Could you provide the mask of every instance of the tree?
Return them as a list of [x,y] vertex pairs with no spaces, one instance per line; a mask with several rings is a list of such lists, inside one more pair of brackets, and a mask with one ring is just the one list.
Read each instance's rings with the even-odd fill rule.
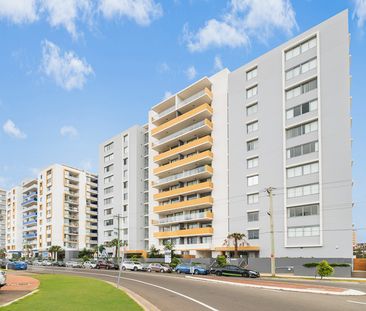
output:
[[78,257],[83,259],[83,261],[86,261],[91,260],[89,259],[93,257],[95,251],[91,249],[87,249],[85,248],[79,252]]
[[105,245],[102,244],[98,246],[98,250],[101,256],[104,252],[105,250]]
[[317,267],[317,273],[321,278],[322,279],[324,277],[329,276],[333,273],[334,269],[329,264],[326,260],[324,260],[320,262]]
[[29,258],[33,256],[31,256],[33,248],[30,244],[25,244],[23,248],[24,248],[24,254],[25,252],[26,256],[24,256]]
[[239,258],[238,247],[238,242],[242,240],[246,237],[246,235],[242,233],[230,233],[227,238],[234,241],[234,258]]
[[221,267],[225,266],[227,264],[227,260],[225,256],[224,255],[221,255],[217,256],[216,260],[217,264]]
[[58,260],[58,254],[62,252],[63,252],[63,250],[61,246],[54,245],[56,246],[52,246],[47,250],[51,253],[51,257],[56,261]]
[[164,255],[160,254],[160,251],[153,245],[152,245],[148,254],[148,258],[162,258],[163,256]]
[[4,248],[0,249],[0,258],[2,258],[2,259],[6,257],[6,250],[7,249]]
[[122,245],[122,241],[119,241],[118,239],[114,239],[106,243],[106,246],[109,247],[114,247],[115,249],[114,256],[116,260],[118,256],[118,247]]

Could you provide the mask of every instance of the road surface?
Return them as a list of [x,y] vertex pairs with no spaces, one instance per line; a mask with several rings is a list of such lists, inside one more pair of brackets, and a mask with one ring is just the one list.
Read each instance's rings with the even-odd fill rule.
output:
[[[294,311],[307,311],[314,310],[331,311],[366,310],[366,296],[334,296],[319,294],[300,293],[235,286],[202,282],[188,279],[181,275],[140,272],[122,272],[121,285],[133,291],[153,304],[162,311],[205,311],[209,310],[216,311],[238,311],[244,310],[267,311],[279,310]],[[55,273],[70,274],[101,279],[116,283],[118,271],[44,267],[29,267],[29,272],[42,273]],[[355,284],[351,283],[326,282],[326,285],[355,289],[366,292],[366,283]],[[224,281],[231,279],[223,277]],[[319,285],[318,281],[313,282]]]

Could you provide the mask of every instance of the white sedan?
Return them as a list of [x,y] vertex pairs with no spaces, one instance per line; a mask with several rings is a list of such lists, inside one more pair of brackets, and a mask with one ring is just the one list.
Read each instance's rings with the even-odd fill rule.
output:
[[87,261],[83,263],[83,267],[89,269],[95,269],[97,265],[96,262],[88,261]]
[[5,271],[0,271],[0,288],[6,285],[6,275]]
[[143,267],[141,263],[139,262],[129,261],[125,261],[123,262],[122,263],[122,270],[127,270],[138,271],[142,271],[143,269]]

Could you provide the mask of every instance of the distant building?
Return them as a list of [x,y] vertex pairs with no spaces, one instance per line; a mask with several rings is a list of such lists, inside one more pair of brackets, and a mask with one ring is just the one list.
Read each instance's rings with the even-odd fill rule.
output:
[[5,249],[6,247],[6,191],[2,189],[0,189],[0,249]]

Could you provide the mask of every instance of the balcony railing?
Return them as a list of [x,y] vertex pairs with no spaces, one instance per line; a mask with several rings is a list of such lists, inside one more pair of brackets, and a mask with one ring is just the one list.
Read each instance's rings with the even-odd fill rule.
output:
[[23,218],[29,218],[35,216],[37,216],[37,213],[31,213],[29,214],[23,214]]
[[178,222],[182,222],[194,220],[207,219],[212,219],[213,217],[213,213],[211,212],[202,212],[200,213],[195,213],[182,215],[178,216],[161,218],[157,221],[156,220],[153,224],[157,225],[161,225],[169,223]]
[[157,183],[156,182],[156,186],[170,182],[196,175],[204,172],[207,171],[209,166],[204,165],[202,166],[201,166],[191,170],[185,171],[181,173],[173,175],[163,178],[159,179]]
[[37,234],[35,233],[31,233],[29,234],[25,234],[24,233],[23,238],[27,239],[30,238],[36,238],[37,236]]
[[23,225],[37,224],[37,220],[29,220],[31,221],[23,222]]
[[31,204],[37,203],[37,198],[35,197],[36,198],[32,198],[22,202],[21,205],[23,206]]
[[161,112],[155,116],[153,118],[154,121],[159,119],[167,115],[172,112],[176,109],[175,106],[176,105],[174,105],[170,107]]
[[199,98],[204,95],[208,95],[211,99],[212,97],[212,95],[210,90],[206,88],[189,97],[177,104],[177,108],[178,108],[182,107],[191,102]]
[[204,227],[200,228],[196,228],[186,229],[171,231],[164,231],[156,232],[154,233],[154,237],[159,238],[166,238],[175,237],[190,236],[209,235],[213,235],[213,228],[211,227]]

